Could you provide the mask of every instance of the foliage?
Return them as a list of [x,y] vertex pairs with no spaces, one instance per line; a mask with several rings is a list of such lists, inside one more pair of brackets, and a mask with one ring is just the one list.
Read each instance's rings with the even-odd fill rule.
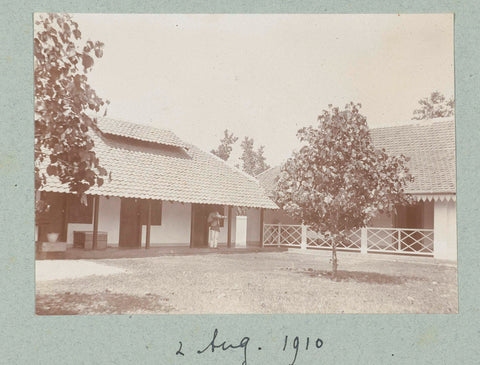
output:
[[220,140],[220,144],[217,148],[216,150],[211,150],[211,152],[220,158],[225,161],[227,161],[232,151],[232,146],[238,139],[233,133],[229,133],[228,129],[225,129],[223,139]]
[[50,206],[46,201],[40,199],[35,201],[35,212],[37,218],[41,214],[49,212]]
[[[242,169],[245,172],[253,176],[255,176],[269,168],[264,155],[264,146],[260,146],[255,152],[254,145],[254,138],[245,137],[241,143],[242,154],[240,158],[241,166],[237,163],[235,166]],[[232,146],[237,142],[238,138],[232,133],[230,133],[227,128],[224,132],[224,137],[220,140],[220,144],[216,149],[212,149],[211,152],[225,161],[229,160],[232,150]]]
[[87,114],[88,111],[99,112],[104,102],[89,85],[86,74],[94,66],[94,57],[99,58],[103,55],[103,43],[88,40],[84,45],[80,44],[81,34],[77,23],[68,14],[46,14],[35,17],[34,43],[35,126],[35,186],[38,190],[46,181],[46,175],[57,176],[61,183],[68,184],[71,191],[82,193],[95,184],[102,186],[103,178],[107,173],[101,166],[93,150],[94,142],[88,133],[90,128],[96,129],[96,120]]
[[433,91],[430,96],[419,100],[420,108],[413,111],[414,117],[412,118],[418,120],[454,116],[455,102],[453,98],[447,100],[445,96],[437,91]]
[[260,146],[255,152],[254,147],[254,138],[245,137],[241,144],[242,152],[240,159],[242,163],[241,167],[243,171],[250,175],[255,176],[266,170],[270,167],[266,162],[266,159],[264,155],[264,146]]
[[375,148],[372,142],[366,118],[359,113],[360,104],[349,103],[343,111],[336,107],[331,107],[318,117],[319,124],[317,128],[310,126],[299,130],[297,135],[304,146],[292,155],[282,167],[276,191],[276,202],[288,213],[326,236],[332,243],[332,268],[335,276],[337,268],[336,248],[350,230],[365,226],[369,220],[378,213],[391,213],[396,205],[410,202],[410,197],[404,194],[405,184],[412,179],[406,166],[407,158],[403,156],[388,156],[385,151]]

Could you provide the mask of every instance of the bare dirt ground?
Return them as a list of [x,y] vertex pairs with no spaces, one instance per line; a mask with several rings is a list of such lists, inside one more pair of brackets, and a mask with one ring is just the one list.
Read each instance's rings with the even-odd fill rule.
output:
[[456,266],[436,263],[432,260],[414,260],[378,259],[370,255],[350,254],[340,255],[339,280],[334,282],[329,276],[330,265],[328,254],[318,255],[283,252],[261,252],[263,253],[219,254],[93,260],[97,263],[127,270],[121,273],[42,281],[36,282],[36,313],[42,315],[75,314],[160,314],[164,313],[185,314],[226,313],[458,313],[457,273]]
[[37,281],[55,280],[64,279],[72,279],[89,275],[108,275],[118,273],[125,272],[126,270],[112,266],[98,263],[91,260],[38,260],[35,265],[36,273],[35,277]]

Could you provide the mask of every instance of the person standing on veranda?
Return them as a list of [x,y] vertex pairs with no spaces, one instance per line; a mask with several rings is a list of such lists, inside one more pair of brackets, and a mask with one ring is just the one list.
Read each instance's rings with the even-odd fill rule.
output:
[[218,211],[215,211],[210,213],[208,217],[209,231],[209,247],[214,248],[218,248],[218,237],[220,230],[220,219],[222,219],[226,218],[225,216],[221,216]]

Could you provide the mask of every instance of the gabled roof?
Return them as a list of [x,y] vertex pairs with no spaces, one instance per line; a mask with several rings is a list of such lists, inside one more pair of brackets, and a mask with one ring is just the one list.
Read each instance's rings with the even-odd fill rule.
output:
[[414,177],[414,181],[407,186],[408,193],[440,194],[456,192],[455,140],[455,123],[453,118],[439,118],[439,119],[417,121],[413,124],[371,129],[372,140],[376,146],[384,148],[388,154],[393,155],[403,154],[411,159],[408,164],[410,172]]
[[[455,142],[455,122],[453,118],[439,118],[437,119],[416,121],[412,123],[403,125],[378,128],[374,128],[370,130],[373,143],[379,148],[384,148],[389,155],[398,155],[402,154],[410,158],[408,163],[409,171],[414,177],[414,182],[407,184],[407,193],[422,195],[429,194],[456,194]],[[276,166],[258,175],[258,179],[268,195],[272,196],[280,171],[280,167]]]
[[[203,151],[195,146],[182,143],[187,149],[176,146],[140,141],[139,139],[114,136],[110,133],[99,134],[91,133],[95,144],[94,148],[101,165],[111,173],[112,180],[105,179],[105,183],[100,187],[93,187],[88,190],[87,194],[183,202],[184,203],[198,203],[278,209],[278,208],[266,195],[255,178],[246,176],[240,171],[211,154]],[[60,183],[57,179],[49,177],[43,191],[68,192],[68,188]],[[156,134],[171,136],[173,140],[178,139],[172,132],[157,130]],[[118,129],[124,131],[126,122],[122,122]],[[115,121],[109,121],[109,125],[115,129]],[[127,130],[133,131],[137,130],[135,126]]]
[[107,118],[103,117],[104,118],[97,118],[97,125],[104,134],[118,136],[126,137],[138,140],[172,146],[186,148],[185,143],[178,138],[173,132],[165,129],[160,129],[149,126],[137,124],[116,119]]

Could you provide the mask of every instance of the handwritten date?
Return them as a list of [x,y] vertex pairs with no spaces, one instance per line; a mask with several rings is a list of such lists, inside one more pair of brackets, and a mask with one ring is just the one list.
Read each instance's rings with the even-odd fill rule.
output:
[[[212,340],[203,348],[196,351],[199,356],[210,350],[213,354],[216,351],[223,351],[241,349],[243,353],[243,360],[241,365],[248,365],[247,354],[247,349],[250,341],[250,337],[246,336],[242,338],[237,344],[227,343],[227,341],[222,341],[217,339],[218,333],[218,329],[214,329]],[[303,339],[297,336],[290,340],[287,334],[284,339],[282,352],[290,352],[293,348],[292,361],[287,365],[295,365],[300,350],[308,351],[321,349],[324,343],[322,339],[318,338],[313,338],[307,337]],[[182,341],[179,341],[179,347],[176,353],[177,356],[185,356],[183,349],[183,345]],[[262,350],[262,347],[257,347],[258,351]]]

